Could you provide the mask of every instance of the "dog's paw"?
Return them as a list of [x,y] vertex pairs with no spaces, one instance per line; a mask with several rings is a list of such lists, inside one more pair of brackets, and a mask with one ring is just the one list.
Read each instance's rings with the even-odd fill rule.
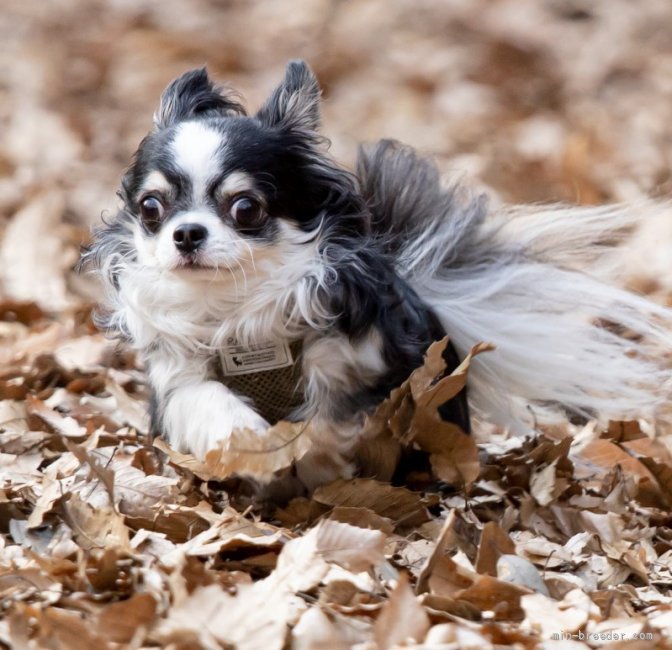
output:
[[221,383],[210,381],[196,385],[182,387],[174,392],[165,411],[163,419],[164,430],[171,445],[183,453],[190,453],[203,460],[208,452],[219,447],[220,442],[230,440],[233,430],[246,429],[262,434],[268,429],[269,423]]

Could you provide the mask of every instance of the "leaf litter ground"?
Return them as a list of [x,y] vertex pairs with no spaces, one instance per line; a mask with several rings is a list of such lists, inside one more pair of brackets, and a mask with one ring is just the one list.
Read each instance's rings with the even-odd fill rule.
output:
[[[279,507],[258,503],[236,471],[266,478],[306,451],[309,432],[280,424],[267,439],[290,441],[265,454],[255,450],[247,432],[240,432],[232,445],[250,449],[247,455],[213,451],[203,463],[148,439],[143,376],[131,353],[93,332],[84,308],[56,321],[34,303],[0,303],[4,363],[0,379],[0,608],[0,640],[11,648],[284,648],[312,648],[667,647],[672,621],[671,457],[664,440],[639,423],[614,423],[605,431],[591,423],[544,431],[532,440],[510,438],[480,426],[474,438],[439,420],[434,406],[461,389],[474,355],[494,353],[480,345],[454,374],[446,376],[441,354],[445,341],[434,345],[418,370],[369,418],[367,442],[362,452],[372,477],[335,481]],[[388,481],[403,449],[414,449],[414,461],[393,485]]]

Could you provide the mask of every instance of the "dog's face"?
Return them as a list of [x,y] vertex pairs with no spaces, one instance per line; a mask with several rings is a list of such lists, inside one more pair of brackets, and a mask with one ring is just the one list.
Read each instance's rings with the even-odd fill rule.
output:
[[122,196],[133,222],[133,242],[139,264],[159,270],[208,278],[241,272],[247,278],[263,261],[266,268],[281,265],[294,248],[304,246],[326,232],[355,233],[364,227],[363,211],[350,176],[336,167],[322,152],[317,131],[319,119],[319,86],[306,64],[295,61],[288,66],[285,79],[255,116],[249,118],[235,100],[215,88],[204,70],[192,70],[174,81],[164,92],[155,120],[156,129],[144,139],[123,181]]

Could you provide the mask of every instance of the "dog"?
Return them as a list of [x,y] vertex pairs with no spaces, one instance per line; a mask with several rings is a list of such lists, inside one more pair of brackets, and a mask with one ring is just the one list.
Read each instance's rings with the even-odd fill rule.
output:
[[[355,451],[366,415],[420,364],[430,343],[448,335],[447,362],[453,368],[477,341],[491,342],[496,348],[473,361],[467,389],[446,412],[468,429],[469,419],[493,423],[521,433],[574,416],[627,419],[658,417],[669,392],[669,373],[658,353],[671,347],[672,311],[617,286],[610,279],[610,263],[618,262],[618,244],[652,206],[489,208],[486,196],[459,183],[444,185],[434,162],[389,139],[361,149],[354,174],[329,157],[326,140],[320,135],[320,87],[305,62],[289,62],[283,80],[257,112],[249,117],[233,92],[214,85],[204,68],[190,71],[171,82],[162,95],[152,131],[143,139],[120,185],[121,211],[95,233],[81,263],[99,274],[105,291],[98,325],[136,347],[146,366],[153,395],[151,402],[152,429],[163,434],[174,448],[202,458],[242,427],[262,434],[275,419],[311,420],[315,447],[299,465],[299,477],[308,487],[356,471]],[[330,462],[312,462],[317,453]]]

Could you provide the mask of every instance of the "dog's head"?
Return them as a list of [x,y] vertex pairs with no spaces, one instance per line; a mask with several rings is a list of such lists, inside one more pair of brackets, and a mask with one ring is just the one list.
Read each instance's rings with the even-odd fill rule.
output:
[[121,194],[132,229],[136,262],[160,270],[201,277],[241,272],[247,276],[265,261],[266,273],[273,264],[281,265],[292,249],[324,236],[353,236],[366,229],[365,211],[351,176],[336,166],[324,152],[323,139],[318,136],[320,89],[313,74],[305,63],[295,61],[288,64],[284,79],[257,114],[248,116],[232,94],[214,86],[204,69],[190,71],[173,81],[164,91],[155,119],[155,129],[143,140],[123,180]]

